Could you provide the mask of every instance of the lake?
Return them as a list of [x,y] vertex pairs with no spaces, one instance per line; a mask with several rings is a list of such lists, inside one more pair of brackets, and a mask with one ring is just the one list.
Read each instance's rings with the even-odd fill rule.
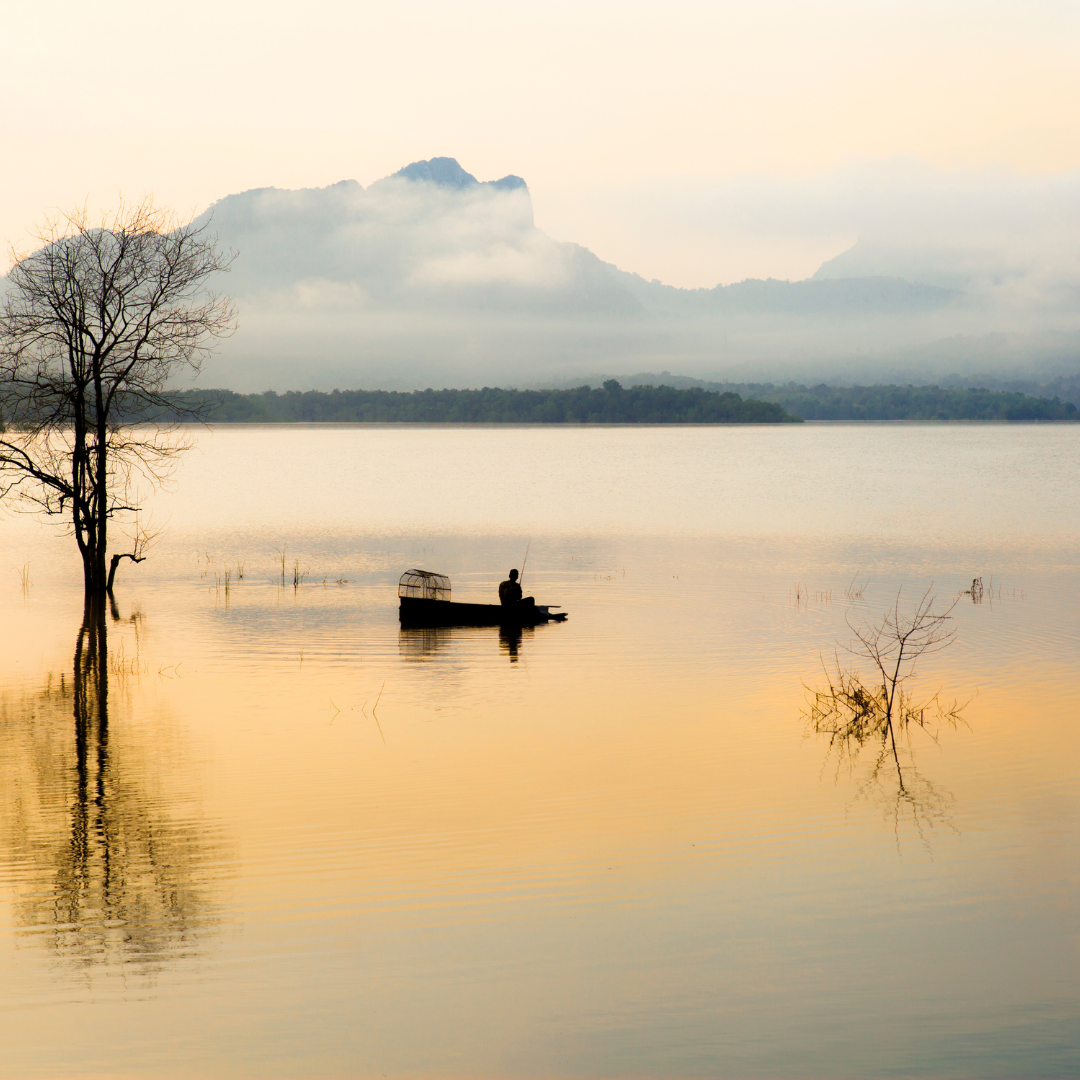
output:
[[[610,1077],[1064,1077],[1080,1075],[1080,428],[1072,426],[802,426],[558,428],[275,427],[196,429],[171,489],[150,494],[144,519],[161,532],[147,562],[122,564],[107,628],[107,667],[85,675],[80,565],[71,538],[25,514],[0,517],[3,659],[0,675],[0,1071],[4,1077]],[[949,647],[922,657],[906,687],[916,704],[960,705],[959,719],[911,726],[894,763],[870,743],[839,759],[808,710],[838,660],[873,685],[871,668],[843,648],[897,604],[902,616],[928,591],[956,634]],[[524,591],[569,611],[569,621],[508,634],[496,628],[399,629],[396,580],[413,566],[450,575],[454,599],[487,601],[528,550]]]

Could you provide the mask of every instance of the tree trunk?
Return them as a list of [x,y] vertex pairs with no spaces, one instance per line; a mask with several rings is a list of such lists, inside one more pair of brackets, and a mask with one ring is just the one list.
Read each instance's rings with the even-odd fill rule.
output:
[[95,541],[93,578],[95,595],[103,598],[107,590],[108,579],[106,570],[108,505],[108,428],[106,422],[101,373],[101,358],[95,354],[94,359],[95,376],[94,381],[95,389],[96,440],[94,466],[94,521]]
[[108,577],[106,566],[106,550],[105,523],[94,519],[86,532],[86,539],[82,551],[84,575],[85,598],[87,605],[95,598],[104,597],[107,591]]

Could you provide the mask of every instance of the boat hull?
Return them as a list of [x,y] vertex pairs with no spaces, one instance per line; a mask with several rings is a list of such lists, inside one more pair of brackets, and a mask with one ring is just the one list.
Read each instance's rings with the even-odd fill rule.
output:
[[565,621],[566,613],[551,613],[547,607],[539,605],[496,605],[461,603],[441,600],[400,597],[399,618],[402,626],[412,627],[461,626],[531,626],[554,621]]

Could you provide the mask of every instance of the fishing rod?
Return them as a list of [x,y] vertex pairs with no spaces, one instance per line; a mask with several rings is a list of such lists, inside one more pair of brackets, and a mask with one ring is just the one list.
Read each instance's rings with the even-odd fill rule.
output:
[[526,553],[523,560],[522,567],[518,580],[519,585],[523,580],[524,572],[527,561],[530,545],[531,547],[531,538],[527,545]]

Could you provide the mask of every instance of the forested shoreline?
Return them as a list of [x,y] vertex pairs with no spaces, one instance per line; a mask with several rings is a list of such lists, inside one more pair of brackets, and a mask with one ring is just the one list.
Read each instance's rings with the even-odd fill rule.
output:
[[804,421],[865,422],[981,422],[985,423],[1076,422],[1080,417],[1073,403],[1014,391],[931,386],[891,385],[840,387],[821,385],[750,383],[684,387],[665,385],[622,386],[613,378],[600,387],[522,390],[497,388],[402,391],[346,390],[243,394],[224,389],[183,391],[176,396],[179,417],[188,409],[216,423],[422,423],[667,424],[785,423]]
[[947,387],[932,385],[879,385],[838,387],[821,384],[811,387],[800,384],[721,384],[714,389],[736,392],[781,405],[788,412],[810,421],[895,422],[981,422],[1004,423],[1031,422],[1077,422],[1080,418],[1076,405],[1056,397],[1040,397],[1013,390]]
[[789,423],[801,422],[778,404],[742,398],[738,393],[656,386],[623,387],[615,380],[609,380],[600,388],[585,386],[562,390],[523,390],[495,388],[423,390],[410,392],[347,390],[241,394],[226,390],[187,391],[177,396],[177,403],[219,423],[494,423],[579,424],[704,424]]

